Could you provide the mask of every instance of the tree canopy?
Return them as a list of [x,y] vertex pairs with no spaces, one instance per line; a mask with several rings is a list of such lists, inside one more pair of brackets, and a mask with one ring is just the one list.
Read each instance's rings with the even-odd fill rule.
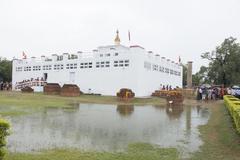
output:
[[[207,52],[202,54],[201,57],[210,61],[209,66],[204,68],[201,67],[200,71],[194,75],[200,76],[198,78],[203,79],[203,75],[206,74],[208,76],[205,76],[205,81],[209,82],[213,82],[215,84],[220,84],[229,85],[240,84],[240,44],[236,42],[237,39],[232,37],[228,37],[230,38],[225,39],[221,45],[217,46],[215,50],[211,52]],[[201,75],[203,72],[205,74]]]
[[0,80],[2,77],[3,81],[7,82],[5,81],[10,82],[12,79],[12,62],[6,59],[7,58],[1,58],[0,56]]

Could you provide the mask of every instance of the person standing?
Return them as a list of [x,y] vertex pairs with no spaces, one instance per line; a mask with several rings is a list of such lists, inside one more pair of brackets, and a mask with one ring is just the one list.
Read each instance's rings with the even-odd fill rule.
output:
[[201,101],[202,97],[202,91],[203,93],[201,86],[199,89],[199,98]]

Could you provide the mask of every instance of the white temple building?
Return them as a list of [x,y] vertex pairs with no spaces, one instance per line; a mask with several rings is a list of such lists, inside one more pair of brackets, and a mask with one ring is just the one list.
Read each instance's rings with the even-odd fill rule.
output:
[[19,90],[26,86],[30,86],[36,91],[43,91],[43,83],[57,83],[61,85],[68,84],[75,84],[79,86],[81,91],[85,93],[89,93],[105,95],[115,95],[122,88],[128,88],[132,90],[137,97],[142,97],[149,96],[156,90],[163,86],[170,86],[173,88],[178,87],[182,88],[182,67],[177,63],[150,51],[146,51],[145,49],[138,45],[127,47],[120,44],[120,39],[117,31],[114,45],[105,46],[101,46],[89,53],[78,52],[74,54],[65,53],[61,55],[53,54],[49,57],[43,56],[39,59],[33,57],[30,59],[14,59],[12,69],[13,67],[12,78],[13,90]]

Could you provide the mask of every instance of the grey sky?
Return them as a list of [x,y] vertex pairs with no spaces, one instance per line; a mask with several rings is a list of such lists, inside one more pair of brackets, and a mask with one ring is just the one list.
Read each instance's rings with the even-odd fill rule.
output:
[[177,61],[179,55],[184,63],[190,60],[194,61],[193,71],[196,72],[202,64],[207,62],[200,59],[200,54],[207,51],[211,51],[227,37],[232,36],[240,40],[240,0],[117,0],[89,0],[85,1],[81,0],[0,0],[0,56],[9,58],[16,57],[21,57],[23,50],[29,57],[34,56],[49,55],[53,53],[60,54],[64,52],[75,53],[78,51],[90,51],[101,45],[106,45],[113,44],[116,29],[120,30],[120,37],[123,45],[129,45],[128,38],[128,30],[131,30],[131,44],[137,44],[142,46],[146,49]]

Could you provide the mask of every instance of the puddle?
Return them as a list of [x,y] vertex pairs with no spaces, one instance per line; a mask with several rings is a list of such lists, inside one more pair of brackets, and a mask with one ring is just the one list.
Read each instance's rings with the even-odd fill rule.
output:
[[[210,114],[207,108],[196,106],[197,107],[185,106],[168,107],[158,106],[130,106],[118,105],[86,104],[75,105],[71,108],[46,108],[39,112],[27,115],[9,117],[12,128],[12,133],[8,138],[8,149],[12,152],[27,152],[38,151],[43,149],[66,148],[76,148],[84,150],[115,151],[121,151],[126,149],[127,145],[131,143],[141,142],[155,144],[164,147],[176,147],[184,158],[189,153],[197,151],[202,142],[199,136],[198,126],[207,123]],[[0,107],[0,112],[3,108],[5,107]]]

